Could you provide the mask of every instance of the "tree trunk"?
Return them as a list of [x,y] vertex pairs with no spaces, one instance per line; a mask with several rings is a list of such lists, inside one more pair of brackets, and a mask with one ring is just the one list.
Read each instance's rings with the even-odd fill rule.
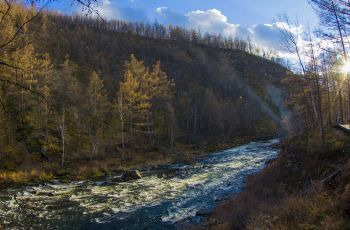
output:
[[61,132],[62,148],[61,163],[61,167],[65,166],[64,165],[65,151],[65,109],[63,109],[62,117]]
[[320,116],[319,120],[320,132],[323,145],[325,142],[324,126],[323,121],[323,117],[322,100],[322,96],[321,92],[320,85],[318,77],[316,77],[317,92],[318,96],[318,104]]
[[344,123],[344,117],[343,102],[342,95],[342,91],[340,88],[339,97],[339,103],[340,115],[340,119],[339,123]]
[[326,83],[327,97],[328,113],[328,122],[330,127],[332,124],[332,119],[333,121],[332,116],[333,118],[332,114],[331,101],[330,91],[329,82],[329,77],[327,73],[326,76]]
[[121,129],[121,135],[122,151],[122,160],[124,160],[125,148],[124,131],[124,116],[123,111],[124,113],[123,108],[123,99],[121,96],[119,99],[119,111],[120,115]]
[[170,146],[172,151],[173,151],[174,143],[174,128],[172,124],[171,131],[171,144],[170,142],[171,146]]
[[348,91],[348,117],[347,121],[350,125],[350,83],[349,74],[347,74]]
[[91,141],[90,154],[90,162],[92,161],[94,156],[97,151],[97,139],[96,135],[92,135],[91,137]]

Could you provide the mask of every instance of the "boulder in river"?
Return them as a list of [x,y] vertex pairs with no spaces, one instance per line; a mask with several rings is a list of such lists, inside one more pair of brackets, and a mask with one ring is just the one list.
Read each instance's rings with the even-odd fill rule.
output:
[[157,174],[157,178],[161,178],[159,179],[164,178],[167,176],[163,173],[165,172],[161,172]]
[[45,196],[52,197],[55,195],[51,192],[39,191],[35,191],[35,195],[38,196]]
[[[34,208],[33,204],[29,203],[27,203],[23,206],[27,209],[34,209]],[[0,229],[1,229],[1,228],[0,227]]]
[[157,177],[160,178],[169,178],[176,177],[178,173],[179,170],[177,169],[167,169],[163,170],[157,174]]
[[124,181],[137,180],[142,178],[142,177],[141,173],[137,170],[131,170],[133,171],[128,171],[124,172],[122,176],[121,177],[122,180]]
[[96,184],[94,185],[99,186],[106,186],[110,184],[109,181],[98,181],[94,183]]

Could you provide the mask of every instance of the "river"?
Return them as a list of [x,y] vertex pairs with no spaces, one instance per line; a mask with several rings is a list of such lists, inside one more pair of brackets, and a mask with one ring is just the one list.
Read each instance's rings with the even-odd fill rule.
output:
[[271,140],[263,142],[255,142],[212,154],[202,158],[195,165],[179,164],[166,165],[152,170],[142,171],[143,178],[138,180],[126,182],[114,182],[117,176],[108,178],[102,181],[83,181],[67,183],[56,181],[39,185],[33,185],[20,188],[10,188],[0,192],[0,225],[6,226],[11,229],[102,229],[176,229],[176,224],[182,221],[195,222],[202,220],[196,213],[200,210],[210,210],[215,204],[242,190],[246,177],[263,169],[267,161],[275,158],[280,151],[272,146],[279,140]]

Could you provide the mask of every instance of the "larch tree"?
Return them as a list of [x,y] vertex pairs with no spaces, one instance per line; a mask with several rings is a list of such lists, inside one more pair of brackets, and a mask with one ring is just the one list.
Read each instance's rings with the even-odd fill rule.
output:
[[92,160],[94,155],[98,152],[99,143],[103,132],[104,124],[109,107],[109,103],[107,94],[104,88],[103,82],[94,70],[90,78],[89,85],[87,91],[87,95],[88,100],[87,104],[88,110],[88,122],[90,137],[91,146],[90,151],[90,160]]
[[[168,79],[166,73],[161,70],[159,62],[154,65],[151,71],[148,70],[142,61],[137,60],[134,55],[131,55],[130,60],[125,64],[124,77],[123,83],[121,82],[118,94],[120,109],[123,113],[122,118],[122,123],[124,124],[127,117],[130,125],[129,132],[131,137],[133,137],[135,131],[140,136],[147,136],[151,144],[154,143],[155,125],[156,120],[162,120],[158,117],[164,117],[165,113],[165,108],[169,107],[171,96],[171,89],[173,82]],[[164,123],[160,126],[164,127]]]
[[[148,133],[149,137],[154,145],[154,138],[156,134],[156,126],[160,129],[164,129],[165,128],[170,135],[170,140],[171,146],[173,146],[174,138],[175,121],[174,112],[172,108],[172,99],[173,93],[172,89],[175,85],[173,81],[168,79],[167,74],[161,70],[161,66],[159,61],[153,65],[152,69],[150,72],[148,79],[146,79],[147,85],[147,93],[151,100],[152,108],[152,112],[151,117],[149,114]],[[165,121],[164,118],[169,118]],[[154,125],[158,123],[159,125]]]
[[148,71],[143,62],[136,59],[134,55],[131,55],[130,60],[125,63],[124,78],[123,82],[121,82],[119,91],[119,95],[123,100],[124,114],[127,114],[129,126],[129,134],[131,138],[137,133],[143,132],[142,128],[145,126],[145,121],[147,118],[148,111],[151,107],[150,101],[148,96],[145,91],[146,85],[145,79],[147,79]]
[[67,127],[68,119],[73,119],[74,115],[74,108],[78,103],[79,99],[80,87],[78,82],[74,76],[74,65],[70,62],[68,54],[66,56],[64,62],[61,66],[61,69],[56,77],[55,82],[55,87],[54,98],[56,105],[53,106],[58,109],[58,127],[60,132],[61,146],[61,165],[63,168],[65,161],[66,147],[68,139],[68,132]]

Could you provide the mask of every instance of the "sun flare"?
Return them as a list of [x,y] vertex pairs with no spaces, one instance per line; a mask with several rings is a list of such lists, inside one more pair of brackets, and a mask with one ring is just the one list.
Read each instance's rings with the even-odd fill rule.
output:
[[350,62],[347,62],[343,64],[341,68],[341,72],[345,74],[346,74],[350,73]]

